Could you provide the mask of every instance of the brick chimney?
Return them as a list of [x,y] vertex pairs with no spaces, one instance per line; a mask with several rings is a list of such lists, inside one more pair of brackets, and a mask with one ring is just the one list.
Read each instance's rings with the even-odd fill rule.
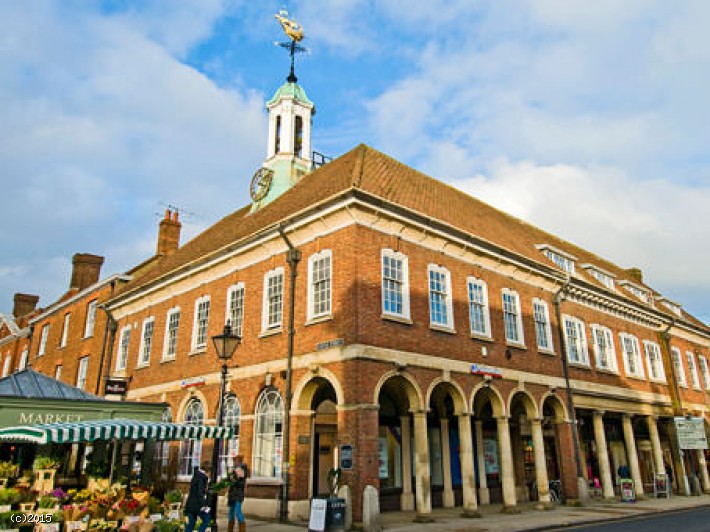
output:
[[178,212],[166,209],[164,218],[160,221],[156,255],[171,255],[179,248],[179,244],[181,228],[181,224],[178,220]]
[[13,314],[14,318],[19,318],[25,316],[34,311],[39,300],[39,296],[20,293],[15,293],[13,301],[14,301]]
[[77,289],[80,291],[99,281],[101,267],[104,261],[104,257],[83,253],[78,253],[73,256],[72,264],[73,264],[70,286],[70,289]]
[[625,270],[628,275],[634,280],[639,283],[643,283],[643,274],[641,269],[636,267],[633,267],[626,270]]

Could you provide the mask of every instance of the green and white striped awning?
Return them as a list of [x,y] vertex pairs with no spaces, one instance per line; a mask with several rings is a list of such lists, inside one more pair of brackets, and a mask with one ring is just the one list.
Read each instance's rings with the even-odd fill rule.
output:
[[222,427],[198,425],[192,425],[124,419],[105,419],[68,423],[58,423],[9,427],[0,429],[0,441],[17,441],[32,442],[40,444],[55,443],[67,443],[90,442],[98,440],[111,440],[120,439],[141,440],[145,439],[172,440],[215,438],[231,438],[234,430],[230,427]]

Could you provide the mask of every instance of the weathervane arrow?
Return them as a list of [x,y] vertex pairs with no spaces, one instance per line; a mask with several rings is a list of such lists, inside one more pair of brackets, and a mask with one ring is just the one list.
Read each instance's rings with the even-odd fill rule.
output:
[[289,50],[290,60],[290,73],[286,80],[290,83],[296,83],[297,79],[294,68],[294,58],[296,53],[302,53],[308,50],[298,43],[304,38],[303,28],[294,20],[288,18],[288,12],[282,9],[275,17],[281,25],[289,40],[288,42],[280,42],[274,43]]

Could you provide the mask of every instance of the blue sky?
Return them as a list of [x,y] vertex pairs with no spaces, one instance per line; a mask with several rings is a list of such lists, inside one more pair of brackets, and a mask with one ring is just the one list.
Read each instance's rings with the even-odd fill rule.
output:
[[183,242],[248,201],[248,181],[266,154],[266,101],[288,74],[288,55],[272,43],[283,36],[273,14],[284,7],[304,26],[310,52],[298,58],[297,76],[316,106],[313,149],[336,157],[362,142],[625,267],[640,266],[648,283],[704,321],[710,323],[710,150],[710,34],[704,24],[710,17],[710,2],[703,1],[435,0],[308,0],[283,2],[235,0],[115,1],[0,1],[0,213],[0,311],[10,312],[14,292],[38,293],[41,305],[49,304],[67,289],[72,254],[83,251],[106,256],[103,276],[126,270],[154,253],[159,216],[168,203],[184,209]]

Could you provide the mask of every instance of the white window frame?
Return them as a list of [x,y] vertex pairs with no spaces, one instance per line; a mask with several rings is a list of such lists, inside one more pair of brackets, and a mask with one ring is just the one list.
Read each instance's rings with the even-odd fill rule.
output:
[[[166,317],[163,347],[162,360],[172,360],[176,357],[179,334],[179,328],[181,316],[181,310],[179,306],[168,310]],[[176,323],[174,328],[171,327],[174,316],[177,316]],[[174,336],[171,334],[174,330]],[[171,347],[173,352],[171,354]]]
[[155,320],[153,316],[151,316],[143,321],[139,351],[138,362],[138,367],[144,367],[149,365],[154,342],[154,332]]
[[60,380],[62,372],[62,364],[58,364],[55,366],[55,370],[54,379],[58,381]]
[[686,351],[686,359],[688,366],[689,371],[691,378],[691,382],[693,389],[699,390],[701,389],[699,376],[697,364],[696,359],[694,353],[690,351]]
[[[524,346],[524,338],[522,316],[520,297],[517,292],[508,288],[503,288],[501,298],[505,336],[507,344],[519,346]],[[507,318],[507,316],[512,316],[514,320],[514,327],[517,338],[513,338],[508,334],[512,331],[510,327],[512,325]],[[510,300],[510,305],[506,301],[507,296]]]
[[127,366],[129,352],[131,331],[132,329],[130,325],[126,325],[121,328],[117,349],[116,368],[115,366],[116,371],[124,371]]
[[64,314],[62,334],[61,337],[59,347],[62,348],[66,347],[67,342],[68,338],[68,332],[71,319],[71,311]]
[[576,257],[566,252],[547,244],[539,244],[535,246],[552,262],[564,271],[571,274],[575,274],[575,263],[577,259]]
[[[332,251],[328,248],[310,256],[308,262],[307,315],[307,320],[313,320],[332,316],[332,302],[333,270]],[[320,271],[316,268],[316,264],[322,261],[327,261],[326,276],[322,279],[316,279],[314,275]],[[322,303],[326,308],[316,310],[316,293],[323,293],[325,298]]]
[[87,304],[87,312],[86,317],[84,334],[84,338],[88,338],[93,336],[95,325],[96,314],[98,305],[97,300],[93,300]]
[[[619,336],[621,346],[625,373],[629,377],[641,379],[645,379],[644,365],[643,362],[640,349],[640,345],[637,337],[628,333],[620,333]],[[631,360],[637,369],[636,371],[632,371],[629,363]]]
[[703,378],[704,386],[706,390],[710,390],[710,370],[708,367],[708,363],[706,357],[702,355],[698,355],[698,361],[700,372]]
[[[400,252],[385,248],[381,250],[381,259],[382,311],[383,317],[392,317],[407,320],[411,320],[410,309],[410,294],[409,281],[408,256]],[[386,277],[386,271],[392,271],[391,267],[385,269],[385,261],[386,257],[389,261],[398,261],[401,265],[401,279],[397,279],[393,276]],[[396,300],[398,295],[401,298],[401,312],[396,312],[392,308],[388,309],[388,305],[391,301],[390,307],[396,307],[400,302]],[[388,294],[393,294],[396,298],[388,298]]]
[[76,386],[78,389],[83,390],[85,389],[87,379],[89,356],[85,356],[80,358],[78,364]]
[[[648,372],[648,377],[650,381],[657,382],[666,383],[666,379],[660,347],[657,343],[647,340],[643,340],[646,361]],[[658,371],[658,376],[654,376],[654,369]],[[657,365],[654,364],[654,359],[656,360]]]
[[[596,368],[600,370],[618,373],[618,367],[613,336],[612,330],[607,327],[597,324],[591,325],[592,337],[596,362]],[[606,365],[602,362],[606,358]]]
[[254,477],[271,478],[281,478],[281,459],[283,432],[284,404],[280,392],[273,388],[267,388],[261,392],[257,400],[254,418],[254,439],[252,457],[252,469]]
[[[483,280],[469,275],[467,278],[467,292],[469,311],[469,323],[471,335],[479,337],[492,338],[490,319],[490,312],[487,283]],[[483,327],[483,331],[474,329],[474,307],[477,309],[475,313],[479,319],[477,319]],[[476,287],[479,291],[480,299],[474,297],[475,293],[472,287]]]
[[11,356],[9,352],[6,355],[5,359],[3,364],[2,375],[3,378],[8,376],[10,370]]
[[[202,446],[202,440],[198,439],[183,439],[180,444],[178,458],[178,469],[177,480],[183,482],[190,481],[193,474],[193,468],[200,465]],[[205,407],[203,403],[199,398],[193,397],[188,401],[183,414],[183,424],[188,425],[204,425],[205,413]]]
[[[428,264],[427,275],[429,302],[429,307],[430,327],[435,328],[444,329],[452,331],[454,329],[453,312],[453,303],[452,292],[451,275],[449,271],[446,267],[434,264]],[[442,305],[445,321],[435,321],[435,314],[432,307],[434,301],[433,297],[435,294],[439,297],[443,297]],[[440,284],[444,291],[433,291],[432,284],[432,275],[442,276]]]
[[682,354],[679,348],[675,347],[671,347],[671,355],[673,363],[675,368],[676,374],[676,378],[679,386],[686,388],[688,387],[685,371],[682,360]]
[[26,347],[22,350],[21,354],[20,361],[18,368],[18,370],[22,370],[26,368],[27,366],[29,356],[29,352],[27,347]]
[[[193,328],[191,342],[191,348],[192,352],[204,351],[207,347],[209,324],[210,311],[211,304],[209,294],[195,299],[194,309]],[[200,313],[200,306],[206,305],[205,317],[202,317]],[[202,335],[202,341],[199,341]]]
[[539,351],[551,354],[554,353],[554,347],[549,312],[549,308],[546,302],[539,298],[533,298],[532,305],[533,320],[535,325],[536,342]]
[[225,396],[224,403],[223,426],[233,428],[233,436],[229,439],[221,439],[220,446],[220,452],[218,478],[226,476],[225,472],[233,470],[234,464],[234,459],[239,453],[241,414],[241,405],[239,399],[234,395],[230,394]]
[[[279,267],[269,271],[264,275],[263,294],[262,319],[262,332],[279,331],[282,329],[283,321],[283,309],[285,285],[284,267]],[[280,290],[271,294],[269,286],[271,279],[275,279],[280,277],[281,280],[280,285]]]
[[233,334],[243,337],[243,326],[245,306],[245,283],[239,282],[234,285],[230,286],[227,291],[226,310],[225,315],[227,318],[225,324],[228,320]]
[[41,332],[40,340],[37,357],[42,357],[46,352],[46,347],[48,339],[49,327],[48,323],[43,326]]
[[[563,320],[564,334],[566,346],[566,355],[569,363],[573,365],[588,367],[590,366],[588,345],[587,341],[585,324],[581,319],[568,315],[563,315]],[[577,354],[576,360],[572,358],[572,352]]]

